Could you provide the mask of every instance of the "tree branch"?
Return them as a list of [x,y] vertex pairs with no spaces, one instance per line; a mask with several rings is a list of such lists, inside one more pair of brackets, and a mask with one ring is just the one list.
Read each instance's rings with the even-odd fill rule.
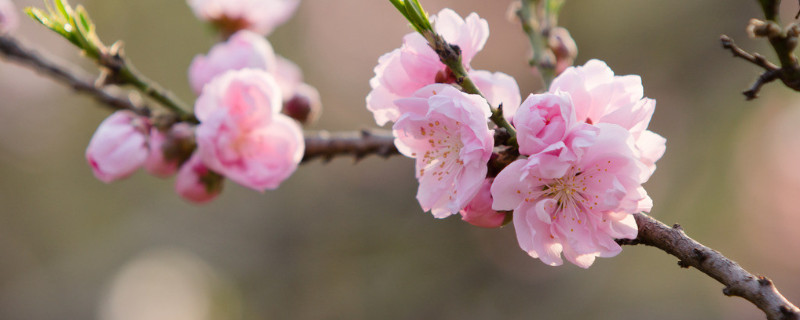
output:
[[100,88],[95,87],[92,81],[88,81],[77,75],[72,71],[38,54],[32,50],[25,47],[18,41],[12,37],[7,35],[0,35],[0,52],[2,56],[13,62],[27,67],[41,74],[63,83],[67,85],[77,92],[90,95],[103,104],[115,110],[130,110],[138,114],[145,116],[150,116],[150,111],[147,107],[134,104],[130,99],[122,98],[112,95]]
[[693,267],[713,278],[724,285],[723,293],[728,296],[739,296],[751,302],[764,312],[769,320],[800,320],[800,310],[783,296],[768,278],[751,274],[735,262],[725,257],[719,252],[701,244],[688,236],[678,224],[670,227],[642,213],[636,213],[635,217],[639,230],[637,238],[632,240],[622,239],[616,241],[622,245],[631,245],[642,244],[658,248],[679,259],[678,265],[684,268]]
[[330,161],[333,157],[343,155],[353,155],[357,161],[369,155],[374,154],[386,158],[391,156],[400,154],[394,144],[394,138],[390,131],[374,130],[362,130],[359,132],[349,132],[331,133],[324,131],[314,133],[305,132],[305,139],[306,149],[302,162],[307,162],[317,158],[321,158],[325,161]]
[[765,70],[751,87],[751,88],[743,92],[748,101],[754,99],[763,85],[778,79],[782,81],[785,86],[796,91],[800,91],[800,65],[794,51],[798,43],[798,36],[800,36],[800,25],[793,23],[784,28],[779,25],[778,12],[780,0],[758,0],[767,21],[752,19],[747,27],[748,34],[752,37],[767,38],[770,44],[775,52],[780,63],[780,67],[767,61],[764,57],[758,54],[751,54],[737,47],[729,37],[725,35],[720,36],[723,48],[731,51],[735,57],[741,58],[764,69]]

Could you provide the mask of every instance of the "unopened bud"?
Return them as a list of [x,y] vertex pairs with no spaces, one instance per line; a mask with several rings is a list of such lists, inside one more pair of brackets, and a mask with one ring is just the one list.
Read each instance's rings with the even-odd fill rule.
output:
[[554,55],[556,60],[555,69],[556,74],[560,74],[562,72],[568,67],[572,65],[578,53],[577,45],[567,29],[560,27],[556,27],[551,30],[549,35],[548,44]]
[[283,113],[305,125],[313,124],[319,117],[322,110],[322,105],[318,91],[313,87],[304,83],[298,86],[292,98],[285,102],[283,108]]
[[763,37],[770,37],[779,35],[781,32],[781,28],[775,23],[771,21],[767,22],[761,20],[755,19],[751,19],[748,24],[746,28],[746,32],[750,38]]
[[177,123],[165,131],[160,130],[155,127],[152,127],[148,143],[149,145],[149,155],[144,167],[147,172],[155,176],[162,177],[168,177],[172,175],[177,171],[179,166],[187,160],[195,149],[194,130],[193,126],[186,123]]
[[794,23],[787,27],[787,31],[786,31],[788,51],[792,51],[797,47],[798,41],[798,37],[800,34],[800,26],[796,23]]
[[186,200],[196,203],[205,203],[212,200],[221,193],[223,187],[224,177],[207,168],[202,162],[196,153],[185,163],[181,167],[177,175],[175,183],[175,191]]

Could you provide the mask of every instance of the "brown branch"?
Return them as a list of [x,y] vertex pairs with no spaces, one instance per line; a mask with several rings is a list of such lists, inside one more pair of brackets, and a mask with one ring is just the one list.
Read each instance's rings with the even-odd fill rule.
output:
[[363,130],[359,132],[352,132],[330,133],[326,131],[322,131],[314,133],[306,133],[305,143],[306,147],[305,153],[302,162],[306,162],[317,158],[321,158],[325,161],[329,161],[336,156],[347,155],[355,156],[356,162],[368,155],[373,154],[386,158],[393,155],[400,154],[394,144],[394,139],[391,132],[380,130]]
[[798,37],[800,33],[800,25],[793,23],[783,28],[779,25],[778,12],[780,0],[759,0],[766,21],[752,19],[747,27],[748,34],[752,37],[767,38],[777,57],[780,62],[780,67],[768,62],[764,57],[757,54],[750,54],[736,46],[730,38],[725,35],[721,36],[722,47],[733,52],[735,57],[739,57],[765,69],[749,90],[743,92],[749,101],[754,99],[763,85],[778,79],[782,81],[785,86],[796,91],[800,91],[800,65],[794,51],[798,43]]
[[75,75],[75,72],[57,64],[32,50],[23,46],[19,41],[8,35],[0,35],[0,55],[11,61],[29,68],[41,74],[63,83],[67,85],[77,92],[89,95],[93,97],[102,104],[115,110],[129,110],[148,117],[150,113],[148,108],[134,104],[130,99],[122,98],[112,95],[100,88],[94,86],[93,81],[82,79],[82,77]]
[[658,221],[647,215],[639,213],[634,215],[639,229],[638,238],[631,240],[623,239],[617,241],[622,245],[632,245],[641,244],[656,247],[679,259],[678,265],[685,268],[693,267],[713,278],[724,285],[723,293],[728,296],[739,296],[751,302],[764,312],[769,320],[800,320],[800,310],[783,296],[768,278],[751,274],[735,262],[727,258],[717,251],[707,247],[687,236],[681,227],[677,224],[670,227]]

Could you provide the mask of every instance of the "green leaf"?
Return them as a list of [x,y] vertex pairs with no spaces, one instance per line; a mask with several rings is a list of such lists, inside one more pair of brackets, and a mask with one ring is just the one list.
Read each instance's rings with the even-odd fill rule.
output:
[[54,0],[55,5],[62,17],[66,18],[70,18],[72,15],[70,14],[72,10],[68,3],[64,0]]
[[41,10],[37,8],[30,7],[26,7],[24,11],[29,16],[41,24],[51,29],[52,29],[51,23],[52,25],[52,23],[47,14],[46,14]]
[[89,35],[94,36],[95,32],[95,26],[92,22],[87,12],[83,6],[79,5],[75,10],[76,14],[77,14],[80,25],[84,31],[84,33]]

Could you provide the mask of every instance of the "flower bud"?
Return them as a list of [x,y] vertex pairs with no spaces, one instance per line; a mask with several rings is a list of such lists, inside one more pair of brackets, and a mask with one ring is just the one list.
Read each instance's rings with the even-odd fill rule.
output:
[[144,165],[145,170],[152,175],[160,177],[168,177],[174,174],[178,169],[179,165],[187,160],[191,155],[196,146],[194,139],[194,128],[190,125],[186,123],[175,123],[166,133],[154,127],[150,130],[149,145],[150,153]]
[[100,180],[107,183],[130,176],[136,170],[143,165],[148,156],[147,138],[149,127],[147,120],[127,110],[115,112],[101,123],[91,140],[86,151],[86,158],[93,170],[94,175]]
[[313,124],[319,118],[322,108],[319,92],[313,87],[304,83],[298,86],[293,96],[283,104],[283,113],[304,125]]
[[577,45],[567,29],[560,27],[556,27],[551,30],[549,35],[548,44],[555,56],[556,60],[556,65],[555,69],[557,75],[562,72],[568,67],[572,65],[578,53]]
[[200,204],[208,202],[212,200],[221,193],[224,180],[222,176],[208,169],[202,162],[197,153],[188,159],[188,161],[182,165],[176,176],[175,189],[180,196],[189,201]]
[[486,228],[496,228],[505,224],[507,216],[507,213],[498,212],[492,209],[492,198],[490,189],[493,179],[486,179],[476,195],[464,209],[460,211],[463,220],[475,226]]

